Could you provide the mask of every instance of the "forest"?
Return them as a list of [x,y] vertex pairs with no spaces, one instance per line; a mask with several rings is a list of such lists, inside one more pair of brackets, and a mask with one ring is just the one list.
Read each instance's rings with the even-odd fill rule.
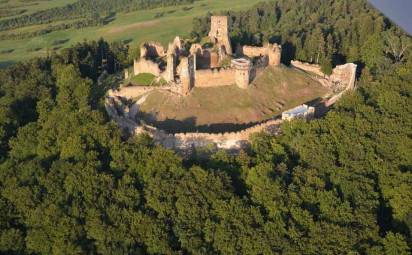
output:
[[[296,59],[322,64],[324,69],[346,61],[356,62],[360,67],[356,90],[345,95],[322,119],[284,123],[279,137],[260,134],[253,137],[251,147],[235,156],[223,151],[214,152],[206,157],[200,152],[186,158],[157,145],[147,136],[124,137],[105,112],[103,102],[105,93],[112,84],[96,81],[104,74],[113,74],[128,64],[130,48],[122,43],[111,43],[104,40],[84,42],[45,57],[19,63],[0,71],[0,254],[368,254],[407,255],[412,251],[412,38],[362,0],[280,0],[261,4],[245,12],[229,12],[234,45],[246,42],[259,45],[267,41],[280,42],[285,52],[283,63]],[[194,19],[193,37],[200,38],[206,33],[206,16]]]
[[[261,3],[249,11],[235,12],[228,11],[221,14],[230,16],[229,23],[230,35],[233,45],[233,49],[236,49],[238,44],[261,45],[267,42],[282,44],[283,49],[282,62],[287,63],[294,59],[312,63],[321,64],[326,73],[330,73],[333,66],[349,62],[356,62],[362,65],[367,63],[370,71],[374,72],[378,69],[386,69],[384,65],[390,62],[382,58],[390,58],[396,62],[403,59],[405,51],[404,47],[409,39],[398,27],[394,26],[366,1],[331,1],[334,2],[317,0],[313,1],[283,0]],[[194,19],[192,36],[199,39],[207,35],[210,25],[210,14]],[[385,44],[391,47],[387,55],[376,59],[372,54],[376,51],[385,51]]]

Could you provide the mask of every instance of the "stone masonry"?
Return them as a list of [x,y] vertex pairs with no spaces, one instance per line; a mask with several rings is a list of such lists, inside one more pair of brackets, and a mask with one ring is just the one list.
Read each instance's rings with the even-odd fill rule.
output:
[[[168,44],[167,52],[160,43],[154,42],[144,43],[141,48],[141,57],[134,61],[133,74],[125,73],[125,78],[142,73],[152,73],[158,78],[162,78],[169,84],[157,87],[151,86],[126,86],[118,90],[110,90],[106,99],[105,106],[108,114],[122,129],[130,134],[146,133],[153,137],[155,142],[169,148],[180,150],[190,150],[194,148],[212,144],[217,148],[235,150],[242,148],[248,141],[251,134],[264,131],[276,134],[283,119],[272,119],[266,122],[238,132],[217,134],[201,133],[187,133],[169,134],[164,131],[145,124],[137,118],[139,106],[152,91],[157,90],[167,91],[173,94],[187,96],[194,87],[213,87],[235,85],[242,89],[248,89],[250,84],[267,66],[276,67],[281,65],[282,47],[277,44],[266,44],[262,47],[248,46],[247,45],[238,47],[237,53],[233,55],[228,32],[228,18],[224,16],[212,16],[209,37],[214,46],[211,48],[196,44],[189,45],[178,37]],[[355,87],[357,65],[350,63],[336,67],[330,76],[323,74],[319,66],[296,61],[292,61],[292,67],[305,71],[324,86],[331,88],[335,94],[324,103],[328,107],[333,104],[347,91]],[[127,105],[129,101],[136,98],[140,99],[132,105]],[[290,109],[289,114],[299,115],[296,109]]]
[[230,42],[228,31],[228,17],[226,16],[212,16],[211,19],[211,29],[209,33],[209,37],[214,44],[222,45],[227,54],[231,55],[232,53],[232,48]]
[[240,88],[247,89],[252,80],[267,66],[279,66],[281,62],[281,47],[276,44],[267,44],[262,47],[244,46],[239,54],[233,56],[228,31],[228,17],[224,16],[211,16],[211,27],[209,35],[210,40],[214,46],[210,48],[204,47],[199,44],[194,44],[188,45],[177,36],[168,46],[167,52],[159,42],[148,42],[141,45],[141,58],[134,61],[134,76],[143,73],[150,73],[165,80],[168,84],[176,84],[180,87],[181,95],[189,95],[191,91],[194,87],[210,87],[232,85],[236,85]]

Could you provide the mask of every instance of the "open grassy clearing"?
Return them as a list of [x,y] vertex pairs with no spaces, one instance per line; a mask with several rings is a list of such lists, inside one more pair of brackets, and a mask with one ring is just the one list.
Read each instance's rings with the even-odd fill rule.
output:
[[269,67],[254,81],[249,89],[243,90],[234,85],[211,88],[195,88],[191,95],[184,97],[177,97],[171,93],[156,91],[149,95],[146,100],[141,106],[142,115],[148,122],[156,125],[169,131],[174,132],[181,130],[188,131],[197,130],[199,126],[202,131],[202,126],[209,125],[218,125],[245,124],[263,121],[277,115],[286,110],[301,104],[309,102],[323,97],[331,92],[304,73],[294,69],[286,67],[275,68]]
[[167,84],[167,82],[162,78],[159,79],[154,75],[150,73],[140,73],[139,75],[133,76],[128,80],[126,82],[130,83],[131,85],[142,86],[159,86]]
[[136,85],[147,86],[151,85],[154,81],[156,77],[152,74],[148,73],[142,73],[135,76],[133,76],[130,80],[130,82]]
[[[209,11],[214,12],[229,10],[243,10],[263,0],[202,0],[190,5],[174,6],[138,11],[127,13],[117,13],[114,21],[104,26],[98,27],[89,27],[81,29],[71,29],[52,32],[44,35],[22,40],[4,40],[0,41],[0,50],[14,50],[9,53],[0,53],[0,67],[10,64],[14,62],[38,56],[45,55],[53,50],[55,41],[69,38],[70,40],[63,44],[59,45],[63,48],[84,40],[98,39],[102,37],[110,41],[123,40],[131,40],[131,44],[136,45],[144,41],[153,40],[157,40],[165,44],[177,35],[185,37],[189,35],[192,28],[192,21],[194,17],[203,15]],[[164,15],[159,18],[159,14]],[[37,49],[35,52],[31,49]]]

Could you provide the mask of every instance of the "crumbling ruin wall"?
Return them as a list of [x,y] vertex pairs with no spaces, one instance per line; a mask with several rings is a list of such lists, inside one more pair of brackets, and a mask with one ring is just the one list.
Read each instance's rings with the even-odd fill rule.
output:
[[331,75],[330,78],[331,81],[336,88],[337,85],[337,89],[354,89],[355,85],[356,75],[357,65],[352,63],[346,63],[348,64],[336,66],[333,70]]
[[354,89],[356,79],[356,75],[357,65],[352,63],[348,63],[343,65],[339,65],[334,68],[331,75],[329,76],[323,73],[320,66],[315,64],[311,64],[305,63],[298,61],[291,61],[292,66],[301,70],[312,73],[318,76],[317,79],[322,85],[331,89],[336,92],[344,91],[350,89]]
[[195,80],[195,86],[198,87],[216,87],[221,86],[234,85],[235,83],[235,70],[231,68],[223,69],[223,68],[219,70],[217,69],[209,70],[211,69],[205,70],[198,70],[196,71]]
[[276,44],[269,44],[265,46],[268,48],[269,65],[274,66],[279,66],[281,63],[281,59],[282,49],[280,45]]
[[352,63],[348,63],[343,65],[339,65],[334,68],[331,75],[329,76],[323,73],[319,65],[305,63],[298,61],[291,61],[291,65],[294,67],[307,72],[313,73],[318,76],[314,78],[320,83],[324,86],[329,88],[333,90],[334,95],[325,102],[325,105],[328,107],[332,105],[336,102],[349,90],[353,90],[355,87],[356,79],[357,65]]
[[329,107],[330,106],[337,102],[348,90],[352,90],[355,89],[357,66],[358,65],[351,63],[346,63],[348,64],[338,66],[334,69],[330,78],[332,86],[341,90],[341,92],[335,95],[328,100],[325,104],[325,106]]
[[218,54],[219,53],[214,52],[210,52],[210,67],[208,68],[219,68],[220,66],[220,58]]
[[180,64],[177,69],[178,69],[180,75],[180,79],[182,88],[182,94],[185,95],[189,95],[190,92],[195,85],[195,59],[193,55],[189,55],[188,57],[183,57],[181,60]]
[[[148,134],[154,139],[155,143],[160,144],[170,149],[185,150],[191,149],[194,147],[199,147],[213,145],[220,149],[238,150],[247,145],[251,135],[255,133],[264,132],[276,133],[280,124],[283,123],[281,119],[270,120],[238,132],[229,132],[216,134],[204,133],[185,133],[169,134],[164,131],[149,125],[141,123],[136,119],[139,107],[139,101],[145,101],[145,97],[129,107],[121,97],[115,96],[113,91],[109,91],[109,95],[106,99],[105,106],[108,114],[119,126],[122,130],[133,135],[144,134],[142,133]],[[126,95],[129,93],[122,91],[127,88],[124,88],[117,94],[122,95]]]
[[231,55],[232,54],[232,50],[230,42],[230,40],[228,32],[228,17],[226,16],[212,16],[211,19],[211,29],[209,33],[209,36],[212,42],[219,44],[224,47],[225,50],[227,54]]
[[322,77],[326,76],[325,75],[321,70],[321,69],[320,65],[314,64],[305,63],[300,61],[291,61],[291,65],[296,68],[297,68],[306,72],[310,72]]
[[268,64],[272,66],[279,66],[281,62],[281,54],[282,50],[280,45],[276,44],[269,44],[269,43],[262,47],[248,46],[243,46],[242,50],[242,54],[251,58],[256,57],[262,57],[267,56],[268,58]]
[[167,58],[167,63],[165,73],[164,71],[162,75],[166,82],[170,82],[175,80],[174,79],[176,72],[176,64],[175,55],[173,54],[168,53]]
[[134,75],[137,75],[141,73],[150,73],[156,76],[159,76],[161,72],[159,65],[159,64],[156,63],[150,60],[148,60],[144,58],[140,58],[139,60],[134,60]]
[[243,47],[242,51],[243,55],[250,57],[255,57],[264,56],[268,55],[268,49],[265,47],[264,47],[246,46],[248,45],[244,46]]
[[277,133],[277,132],[282,121],[281,119],[273,119],[238,132],[230,132],[214,134],[206,133],[186,133],[168,134],[161,130],[157,130],[156,128],[149,126],[145,128],[151,135],[158,144],[161,144],[167,148],[184,150],[193,148],[194,147],[202,147],[210,145],[214,145],[220,149],[229,149],[234,150],[242,149],[247,144],[252,134],[263,132]]

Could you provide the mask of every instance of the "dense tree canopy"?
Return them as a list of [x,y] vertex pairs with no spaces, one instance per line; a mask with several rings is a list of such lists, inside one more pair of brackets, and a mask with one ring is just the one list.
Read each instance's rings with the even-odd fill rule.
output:
[[[222,151],[214,153],[207,159],[195,154],[187,160],[173,152],[155,145],[149,137],[143,136],[125,138],[105,113],[102,100],[106,87],[96,80],[104,73],[114,73],[127,62],[127,48],[120,44],[110,44],[104,41],[82,43],[65,50],[60,54],[16,64],[0,72],[0,254],[410,254],[412,246],[412,70],[411,40],[362,1],[282,1],[276,1],[277,8],[271,8],[271,3],[245,13],[245,24],[233,26],[232,32],[255,42],[249,31],[260,31],[263,37],[278,37],[283,46],[298,49],[290,56],[315,61],[301,42],[314,40],[298,31],[309,21],[314,29],[306,26],[307,33],[324,34],[325,46],[333,37],[335,54],[364,65],[357,90],[345,96],[324,118],[309,122],[299,121],[284,124],[280,136],[256,135],[249,150],[234,156]],[[345,16],[348,12],[359,12],[356,17],[371,21],[376,30],[359,31],[353,18]],[[310,10],[314,11],[310,19],[302,18]],[[259,19],[255,28],[248,22]],[[345,27],[344,20],[353,24]]]
[[[276,1],[262,2],[249,10],[238,12],[229,11],[222,14],[229,16],[230,35],[234,49],[239,44],[261,45],[266,42],[274,42],[282,44],[283,48],[282,61],[287,64],[293,59],[302,60],[308,62],[321,64],[325,71],[330,72],[333,65],[349,62],[368,63],[373,72],[378,68],[384,68],[386,57],[396,62],[403,60],[406,41],[410,42],[397,27],[395,27],[366,1],[360,0],[312,0],[308,1],[296,0],[278,0]],[[204,17],[194,19],[194,28],[192,35],[200,38],[207,35],[210,25],[211,12]],[[395,57],[402,52],[402,57]],[[387,52],[382,56],[381,52]]]

